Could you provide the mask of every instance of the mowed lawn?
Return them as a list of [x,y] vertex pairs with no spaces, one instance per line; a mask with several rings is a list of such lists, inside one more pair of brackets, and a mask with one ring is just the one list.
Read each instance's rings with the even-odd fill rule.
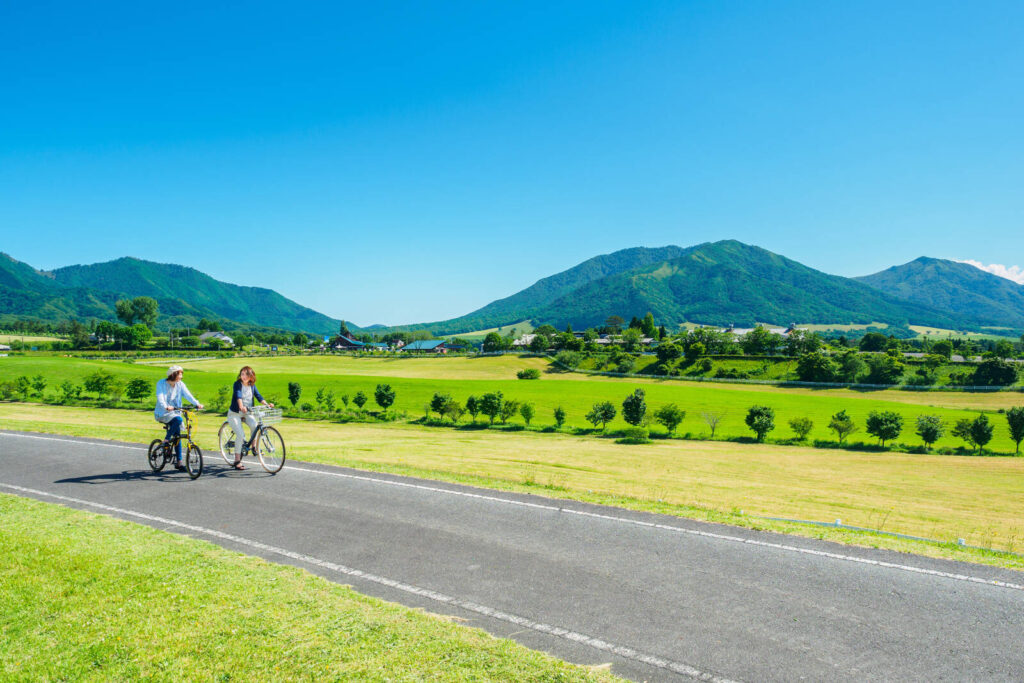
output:
[[[988,449],[1005,453],[1014,452],[1004,416],[994,411],[1024,404],[1024,394],[1017,392],[991,393],[823,390],[715,383],[697,383],[674,380],[602,378],[573,373],[543,372],[540,380],[515,380],[515,371],[529,367],[548,369],[545,359],[508,356],[477,358],[365,358],[318,356],[193,361],[186,364],[186,382],[199,399],[209,404],[221,387],[229,387],[243,363],[255,367],[261,392],[279,403],[286,399],[288,382],[299,382],[304,390],[300,402],[312,402],[319,386],[333,390],[340,408],[342,395],[364,391],[369,398],[367,409],[374,409],[373,392],[378,383],[389,383],[398,393],[394,408],[414,418],[422,415],[434,392],[447,392],[462,403],[470,395],[500,390],[507,398],[534,404],[536,411],[535,425],[550,425],[555,406],[565,407],[569,427],[591,427],[584,417],[595,402],[610,401],[619,408],[624,398],[636,388],[644,388],[651,411],[672,401],[688,412],[678,433],[699,436],[709,433],[701,413],[714,412],[725,415],[716,434],[720,437],[751,436],[743,421],[748,408],[756,403],[770,406],[776,410],[776,428],[769,437],[785,439],[793,435],[787,423],[791,418],[807,416],[815,423],[809,439],[835,440],[827,425],[832,414],[844,409],[862,429],[849,440],[875,442],[862,428],[871,410],[894,410],[905,418],[904,432],[897,441],[914,445],[922,443],[914,433],[914,422],[920,414],[938,414],[950,427],[958,418],[974,418],[979,410],[988,410],[996,431]],[[66,378],[79,383],[85,375],[102,368],[125,378],[143,377],[154,382],[163,375],[163,366],[55,357],[11,357],[0,360],[0,381],[39,373],[48,379],[50,393]],[[953,448],[964,444],[947,433],[936,446]],[[610,429],[626,427],[620,412]]]
[[206,542],[119,520],[0,493],[0,680],[135,680],[286,681],[290,680],[589,681],[621,680],[603,672],[570,665],[506,640],[422,612],[372,598],[302,570],[235,553]]
[[[672,440],[633,446],[616,444],[610,439],[530,432],[428,428],[402,424],[344,424],[285,419],[281,427],[293,459],[450,480],[751,525],[750,515],[829,521],[839,518],[846,524],[950,541],[963,537],[971,545],[1019,551],[1024,545],[1024,458],[986,458],[895,453],[862,453],[789,446]],[[0,428],[110,438],[145,444],[159,432],[146,412],[17,404],[0,404]],[[213,450],[221,416],[200,415],[198,436],[202,447]],[[852,541],[961,558],[955,550],[921,547],[872,537]],[[809,530],[760,523],[752,525],[804,533]],[[825,530],[824,536],[850,542],[851,538]],[[138,469],[146,469],[144,453],[139,450]],[[107,466],[97,458],[97,471]]]

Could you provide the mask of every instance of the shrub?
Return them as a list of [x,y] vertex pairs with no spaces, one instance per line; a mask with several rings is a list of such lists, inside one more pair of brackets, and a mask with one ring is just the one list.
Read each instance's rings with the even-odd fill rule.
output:
[[375,401],[382,410],[386,411],[394,402],[397,394],[390,384],[385,383],[376,385],[374,395]]
[[288,392],[289,400],[293,407],[297,405],[300,399],[302,391],[301,383],[296,382],[288,382]]
[[1017,365],[998,358],[991,358],[981,362],[973,374],[972,383],[979,386],[1006,386],[1014,384],[1017,380],[1018,374]]
[[519,402],[514,400],[508,399],[503,402],[498,415],[503,425],[507,423],[508,419],[515,415],[519,409]]
[[489,418],[491,426],[495,419],[501,411],[504,401],[502,392],[492,392],[483,395],[480,400],[479,405],[479,409],[482,414]]
[[231,395],[231,389],[226,386],[220,386],[215,397],[211,402],[213,407],[216,412],[221,412],[227,409],[229,400]]
[[68,403],[77,400],[80,396],[82,391],[82,387],[66,380],[59,386],[61,393],[61,403]]
[[933,415],[919,415],[916,420],[916,432],[921,438],[926,445],[926,449],[930,449],[933,444],[945,434],[945,424],[939,416]]
[[839,373],[838,363],[818,350],[811,353],[807,353],[799,357],[796,372],[798,377],[801,381],[822,383],[835,381]]
[[[362,410],[368,399],[364,392],[360,390],[356,392],[356,393],[352,400],[360,411]],[[333,404],[333,397],[333,393],[328,393],[331,399],[331,403]],[[333,410],[333,406],[332,404],[328,409]]]
[[901,415],[892,411],[871,411],[868,416],[866,423],[866,431],[873,436],[879,439],[880,445],[884,447],[885,441],[897,438],[901,432],[903,427],[903,419]]
[[558,406],[553,410],[553,415],[557,428],[562,428],[565,422],[566,418],[566,412],[562,406]]
[[84,378],[84,386],[86,390],[95,393],[100,397],[107,393],[114,381],[113,375],[105,370],[98,370]]
[[31,384],[34,394],[41,397],[47,385],[47,380],[40,374],[38,374],[32,378]]
[[646,415],[647,406],[645,399],[645,393],[643,389],[637,389],[624,400],[622,405],[623,419],[628,423],[634,426],[638,426],[643,423]]
[[613,420],[616,415],[616,410],[613,404],[607,401],[593,404],[591,411],[585,417],[590,423],[596,427],[599,423],[603,432],[609,422]]
[[305,413],[307,412],[311,412],[313,410],[313,406],[310,402],[305,402],[300,405],[300,410]]
[[532,404],[528,403],[523,403],[520,407],[519,411],[521,416],[522,416],[526,425],[529,426],[532,420],[535,415],[535,410]]
[[623,436],[615,441],[616,443],[623,444],[647,444],[651,443],[648,430],[642,427],[631,427],[623,430]]
[[[335,395],[333,390],[329,389],[324,393],[324,404],[326,408],[329,413],[333,413],[335,409]],[[363,399],[363,403],[365,403],[366,398],[364,394]]]
[[150,382],[142,378],[134,378],[128,382],[126,389],[126,395],[131,400],[139,400],[148,397],[151,392],[151,387]]
[[814,424],[812,420],[806,417],[798,417],[790,420],[788,424],[793,431],[799,441],[804,441],[812,429]]
[[846,438],[858,430],[858,428],[853,421],[847,414],[845,410],[841,410],[832,416],[828,428],[836,434],[840,444],[843,444]]
[[555,357],[556,361],[563,366],[574,369],[579,366],[583,358],[582,354],[576,351],[566,350],[561,350]]
[[774,419],[775,415],[774,411],[771,407],[756,405],[749,408],[745,421],[747,425],[755,434],[759,442],[764,440],[765,436],[775,428]]
[[655,411],[654,416],[655,420],[666,427],[669,435],[672,435],[677,427],[682,423],[686,415],[686,411],[681,409],[674,402],[661,407]]
[[541,374],[539,369],[535,368],[527,368],[529,369],[524,369],[517,372],[517,378],[523,380],[533,380],[540,379]]

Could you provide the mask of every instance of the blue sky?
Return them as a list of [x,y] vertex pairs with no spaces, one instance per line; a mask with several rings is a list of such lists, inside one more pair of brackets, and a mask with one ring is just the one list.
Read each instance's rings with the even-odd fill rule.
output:
[[308,306],[361,324],[429,321],[460,315],[600,253],[633,246],[689,245],[728,237],[757,244],[827,272],[861,275],[925,255],[1015,266],[1024,260],[1024,4],[1011,2],[723,3],[244,3],[212,9],[207,4],[0,2],[0,250],[43,269],[128,255],[189,265],[229,282],[270,287]]

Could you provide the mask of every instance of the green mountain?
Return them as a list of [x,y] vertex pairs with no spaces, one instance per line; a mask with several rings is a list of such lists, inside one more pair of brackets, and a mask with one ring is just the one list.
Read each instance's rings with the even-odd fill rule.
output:
[[980,325],[1024,328],[1024,286],[987,272],[968,264],[940,259],[922,257],[908,263],[855,279],[901,300],[943,310],[969,318]]
[[690,249],[681,257],[592,281],[536,310],[533,319],[560,327],[570,322],[575,328],[599,325],[612,313],[626,318],[651,311],[658,322],[671,325],[689,321],[707,324],[749,326],[759,321],[779,323],[869,323],[875,321],[898,325],[915,324],[953,326],[960,318],[929,306],[902,301],[848,278],[826,274],[761,248],[730,240],[699,245]]
[[[460,317],[443,321],[382,328],[386,330],[407,330],[428,329],[439,335],[466,332],[500,326],[535,317],[537,313],[551,302],[575,291],[587,284],[615,274],[633,270],[682,256],[688,250],[675,246],[668,246],[659,248],[631,248],[591,258],[570,269],[542,279],[525,289],[508,297],[495,301],[477,310]],[[380,326],[371,326],[368,330],[374,331]]]
[[320,334],[337,333],[339,321],[302,306],[270,289],[235,285],[219,281],[193,268],[171,264],[161,264],[134,258],[121,258],[110,262],[61,268],[52,272],[56,282],[66,287],[84,287],[116,292],[125,296],[150,296],[161,302],[161,311],[171,315],[204,317],[211,313],[218,318],[257,326],[299,330]]
[[151,296],[157,300],[160,308],[159,327],[194,325],[201,318],[215,319],[232,328],[270,328],[328,334],[337,333],[339,321],[302,306],[269,289],[234,285],[218,281],[194,269],[176,265],[162,264],[131,258],[122,258],[106,263],[62,268],[50,273],[41,272],[4,254],[0,254],[0,315],[7,317],[28,317],[50,321],[95,319],[116,320],[115,301],[126,297]]

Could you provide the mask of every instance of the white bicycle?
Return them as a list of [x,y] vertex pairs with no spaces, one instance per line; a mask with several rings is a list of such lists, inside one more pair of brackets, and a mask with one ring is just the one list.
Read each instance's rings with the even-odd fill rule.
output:
[[[242,457],[252,454],[256,456],[265,471],[275,475],[283,467],[286,457],[286,448],[283,438],[277,429],[269,425],[282,421],[282,411],[278,408],[268,408],[260,406],[249,410],[256,417],[258,422],[249,439],[243,442],[241,452]],[[234,449],[236,436],[234,430],[226,420],[219,429],[218,438],[220,453],[226,464],[234,465],[235,461]]]

